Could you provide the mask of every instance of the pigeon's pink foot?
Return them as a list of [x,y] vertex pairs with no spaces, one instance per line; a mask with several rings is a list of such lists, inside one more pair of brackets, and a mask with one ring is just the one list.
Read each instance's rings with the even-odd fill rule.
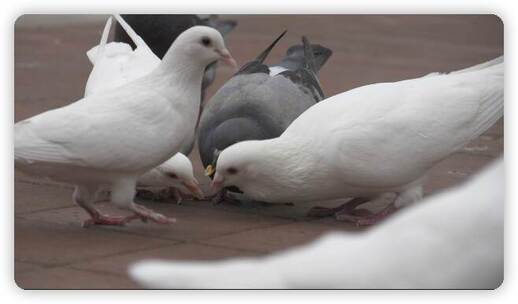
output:
[[115,225],[122,226],[129,222],[128,217],[118,216],[113,216],[97,214],[97,215],[92,217],[89,219],[84,221],[82,225],[84,228],[94,225]]
[[136,214],[133,216],[127,217],[132,219],[136,218],[140,218],[143,222],[147,222],[147,220],[150,220],[156,223],[161,224],[168,224],[175,223],[177,219],[173,218],[167,217],[150,209],[144,207],[140,205],[134,204],[133,203],[132,211]]
[[321,207],[317,206],[310,209],[306,215],[306,216],[311,217],[316,217],[316,218],[332,216],[340,212],[346,213],[348,214],[353,212],[356,207],[369,201],[368,199],[364,198],[355,198],[337,207],[333,208]]
[[391,203],[384,209],[378,213],[362,216],[357,215],[350,213],[340,211],[335,214],[335,218],[339,221],[342,221],[354,223],[357,226],[368,226],[373,225],[381,221],[391,214],[399,209]]

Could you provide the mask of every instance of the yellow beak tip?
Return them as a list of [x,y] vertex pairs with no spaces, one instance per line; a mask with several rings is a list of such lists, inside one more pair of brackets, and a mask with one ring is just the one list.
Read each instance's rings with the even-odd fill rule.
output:
[[205,170],[205,175],[208,176],[212,175],[214,172],[214,167],[211,165],[209,165]]

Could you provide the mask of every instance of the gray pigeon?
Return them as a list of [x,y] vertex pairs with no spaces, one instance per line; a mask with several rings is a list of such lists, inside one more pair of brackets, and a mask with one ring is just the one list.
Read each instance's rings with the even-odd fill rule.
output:
[[247,140],[257,140],[277,137],[304,111],[324,98],[317,74],[319,70],[332,54],[331,50],[319,45],[311,45],[305,37],[302,38],[304,44],[290,47],[285,56],[279,64],[272,66],[265,65],[264,61],[277,42],[285,35],[285,31],[255,59],[247,63],[228,81],[222,86],[206,105],[200,120],[198,143],[202,162],[206,170],[207,175],[211,175],[216,162],[218,152],[235,143]]

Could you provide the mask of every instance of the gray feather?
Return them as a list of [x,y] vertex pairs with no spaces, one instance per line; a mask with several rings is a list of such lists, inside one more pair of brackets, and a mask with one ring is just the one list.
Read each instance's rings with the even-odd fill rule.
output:
[[264,73],[269,74],[269,68],[264,63],[264,61],[267,57],[271,51],[280,39],[286,34],[287,30],[284,30],[271,44],[256,57],[256,59],[245,64],[235,75],[243,74]]
[[303,37],[303,45],[290,46],[281,62],[274,67],[280,67],[282,71],[274,76],[270,75],[270,67],[265,65],[264,61],[277,42],[285,35],[286,30],[252,61],[244,65],[230,80],[225,83],[207,103],[201,117],[199,130],[198,143],[201,159],[204,166],[215,163],[213,151],[222,150],[235,143],[247,140],[274,138],[280,136],[289,125],[302,113],[317,102],[325,98],[316,74],[332,54],[331,50],[319,45],[311,45],[307,39]]

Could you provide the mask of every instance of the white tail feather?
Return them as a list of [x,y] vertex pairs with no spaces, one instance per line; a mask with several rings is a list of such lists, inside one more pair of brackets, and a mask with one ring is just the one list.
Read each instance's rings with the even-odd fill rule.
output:
[[468,72],[485,69],[498,64],[503,64],[504,60],[504,56],[501,56],[486,62],[473,66],[464,69],[451,72],[451,74],[456,74]]
[[105,47],[107,42],[111,27],[112,21],[112,17],[109,17],[103,30],[99,46],[95,55],[95,59],[93,63],[95,67],[95,65],[98,61],[103,56],[105,51]]
[[114,14],[115,19],[116,19],[125,31],[135,44],[138,47],[142,47],[150,50],[146,43],[145,42],[131,27],[119,14]]
[[490,67],[504,62],[504,58],[503,56],[499,56],[499,57],[493,59],[489,61],[466,68],[460,70],[448,72],[434,72],[427,74],[422,77],[430,77],[442,75],[453,74],[458,74],[480,70],[482,70]]
[[503,57],[499,57],[494,60],[466,69],[462,70],[462,73],[483,73],[480,85],[485,87],[484,88],[481,93],[482,95],[478,118],[476,119],[473,131],[473,139],[486,131],[503,116],[504,112],[504,66]]

